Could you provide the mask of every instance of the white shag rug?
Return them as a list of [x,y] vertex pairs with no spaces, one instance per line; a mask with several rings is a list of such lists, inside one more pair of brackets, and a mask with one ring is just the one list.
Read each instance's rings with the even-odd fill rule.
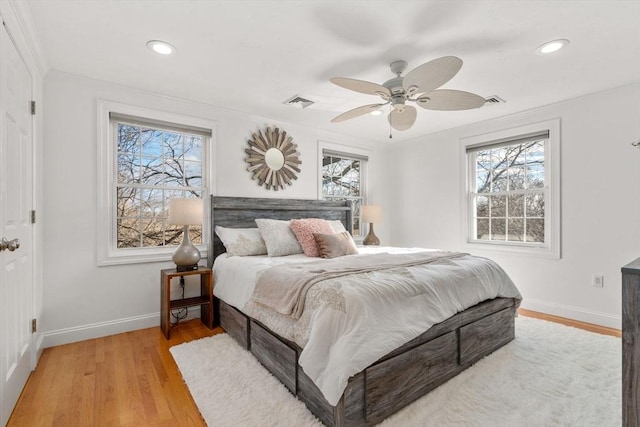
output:
[[[622,425],[621,404],[621,340],[533,318],[519,317],[516,321],[516,340],[491,354],[446,383],[382,422],[379,426],[470,427],[518,426],[613,427]],[[175,346],[170,350],[201,413],[209,427],[322,426],[320,422],[274,377],[250,354],[225,333]]]

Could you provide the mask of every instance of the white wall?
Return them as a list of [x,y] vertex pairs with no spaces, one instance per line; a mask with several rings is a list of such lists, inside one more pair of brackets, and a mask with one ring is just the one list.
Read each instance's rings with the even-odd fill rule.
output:
[[[43,208],[40,217],[43,234],[43,309],[40,321],[45,337],[45,347],[159,324],[159,270],[172,267],[170,262],[96,267],[96,169],[97,155],[96,102],[98,98],[212,120],[218,122],[215,195],[317,199],[318,183],[318,140],[371,150],[369,189],[375,203],[383,205],[385,221],[375,229],[384,244],[461,250],[460,138],[560,117],[562,132],[562,259],[541,259],[502,253],[477,253],[497,260],[517,283],[524,297],[523,307],[614,327],[620,327],[620,267],[640,255],[640,151],[629,145],[640,137],[640,84],[593,95],[509,117],[468,126],[400,144],[387,145],[345,137],[229,111],[207,105],[155,95],[151,93],[51,70],[44,80]],[[280,125],[293,136],[301,151],[302,173],[293,186],[284,191],[268,192],[251,180],[243,160],[245,143],[251,132],[266,124]],[[592,273],[605,274],[605,288],[591,287]]]
[[[494,259],[508,272],[524,296],[522,307],[620,329],[621,305],[621,282],[620,267],[640,256],[640,150],[630,145],[640,137],[640,83],[587,96],[515,115],[455,129],[393,146],[390,151],[391,181],[397,184],[390,196],[391,215],[393,219],[391,232],[393,245],[433,247],[451,250],[462,250],[461,219],[461,158],[460,138],[516,127],[555,118],[561,119],[561,212],[562,259],[539,258],[492,251],[477,251],[473,253]],[[591,283],[592,274],[604,274],[604,288],[594,288]]]
[[[220,196],[271,197],[318,199],[318,141],[327,142],[371,150],[369,166],[369,191],[375,203],[386,204],[385,176],[387,168],[386,145],[325,133],[291,124],[270,122],[266,119],[228,111],[208,105],[160,96],[138,90],[51,70],[44,80],[44,128],[45,132],[43,173],[44,179],[44,208],[41,216],[44,226],[44,311],[42,321],[45,333],[45,347],[144,327],[159,325],[160,269],[173,266],[170,262],[96,267],[96,223],[97,105],[98,98],[216,121],[218,125],[216,161],[214,168],[216,187],[212,192]],[[293,137],[301,152],[302,172],[294,185],[283,191],[273,192],[258,186],[246,169],[244,149],[251,133],[266,124],[280,125]],[[383,241],[388,241],[388,226],[384,222],[376,232]]]

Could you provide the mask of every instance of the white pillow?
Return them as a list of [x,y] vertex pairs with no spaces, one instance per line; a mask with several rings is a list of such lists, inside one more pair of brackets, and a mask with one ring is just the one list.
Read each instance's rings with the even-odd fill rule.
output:
[[272,257],[277,256],[282,256],[296,254],[302,254],[303,250],[291,228],[288,221],[268,219],[256,219],[255,221],[262,237],[266,245],[268,256]]
[[216,225],[215,231],[224,245],[228,256],[243,256],[262,255],[267,254],[267,248],[259,230],[256,228],[227,228]]
[[341,233],[347,231],[342,222],[343,221],[337,220],[331,220],[327,222],[329,222],[333,228],[335,233]]

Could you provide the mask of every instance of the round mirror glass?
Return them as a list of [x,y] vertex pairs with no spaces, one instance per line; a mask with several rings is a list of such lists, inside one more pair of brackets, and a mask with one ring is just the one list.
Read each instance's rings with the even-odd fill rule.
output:
[[279,149],[275,148],[271,148],[265,152],[265,162],[269,168],[275,171],[280,170],[284,166],[285,162],[285,158],[283,154]]

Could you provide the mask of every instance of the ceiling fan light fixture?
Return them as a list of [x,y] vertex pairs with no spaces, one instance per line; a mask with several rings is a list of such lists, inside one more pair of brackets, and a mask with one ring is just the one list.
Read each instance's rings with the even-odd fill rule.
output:
[[396,112],[401,113],[404,111],[405,107],[405,98],[397,96],[392,100],[392,101],[391,105],[393,110],[398,111]]
[[156,53],[163,55],[168,55],[172,54],[177,50],[174,46],[166,42],[158,40],[149,40],[146,45],[149,49]]
[[556,52],[561,49],[565,46],[569,44],[569,40],[565,39],[558,39],[547,42],[543,44],[537,48],[536,52],[540,54],[548,54]]
[[329,79],[331,83],[356,92],[383,97],[384,103],[364,105],[354,108],[331,119],[333,123],[341,122],[368,114],[377,115],[382,113],[381,107],[389,104],[389,112],[387,119],[391,128],[401,131],[410,129],[415,123],[417,116],[417,110],[415,106],[409,105],[407,101],[416,103],[422,108],[433,110],[453,111],[479,108],[486,102],[484,98],[469,92],[447,89],[438,89],[455,76],[462,66],[463,60],[454,56],[445,56],[425,63],[415,68],[404,77],[400,76],[407,66],[406,61],[395,61],[390,64],[391,71],[397,75],[381,84],[343,77],[333,77]]

